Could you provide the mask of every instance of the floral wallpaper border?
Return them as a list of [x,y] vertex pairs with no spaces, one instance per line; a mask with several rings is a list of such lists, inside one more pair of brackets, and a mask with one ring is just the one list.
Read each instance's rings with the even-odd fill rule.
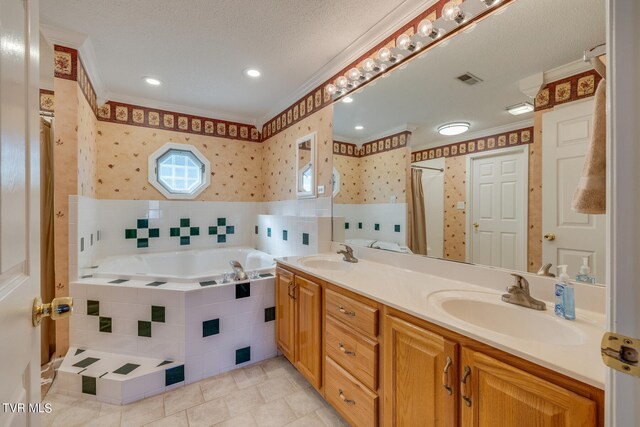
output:
[[443,157],[451,157],[462,156],[471,153],[489,151],[521,145],[533,143],[534,127],[529,127],[470,140],[447,145],[418,151],[411,153],[411,163]]
[[338,141],[333,141],[333,154],[359,158],[384,152],[406,147],[410,136],[412,132],[404,131],[394,134],[362,144],[362,145],[359,149],[356,144]]
[[40,89],[39,100],[40,110],[45,112],[54,113],[54,91],[44,89]]
[[602,78],[594,69],[589,71],[578,74],[553,82],[548,83],[545,87],[540,90],[535,99],[535,111],[551,108],[558,105],[589,97],[594,95],[598,84]]
[[[93,86],[84,67],[76,49],[66,47],[59,45],[54,45],[54,76],[60,78],[76,81],[96,116],[98,107],[97,96]],[[41,97],[41,107],[42,105],[42,95]]]

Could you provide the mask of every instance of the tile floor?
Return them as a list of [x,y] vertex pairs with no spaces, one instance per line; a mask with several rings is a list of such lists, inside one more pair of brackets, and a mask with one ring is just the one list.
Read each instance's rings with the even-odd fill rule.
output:
[[346,422],[334,411],[284,357],[277,357],[197,382],[178,389],[124,406],[112,405],[86,399],[71,397],[60,392],[54,383],[43,401],[52,403],[53,412],[42,416],[42,426],[89,426],[93,427],[108,426],[147,426],[194,427],[205,426],[260,427],[277,426],[306,427],[349,426]]

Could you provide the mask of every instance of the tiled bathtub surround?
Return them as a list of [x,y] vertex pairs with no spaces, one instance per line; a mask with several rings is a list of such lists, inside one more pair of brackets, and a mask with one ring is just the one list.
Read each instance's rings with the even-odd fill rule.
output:
[[258,228],[254,232],[257,238],[257,248],[276,257],[298,255],[308,255],[328,251],[331,241],[331,217],[308,217],[281,215],[258,215]]
[[335,230],[336,234],[342,235],[341,230],[344,233],[344,239],[364,239],[377,240],[396,243],[401,246],[406,246],[406,233],[407,203],[395,203],[393,204],[385,203],[383,204],[334,204],[334,212],[335,222],[334,227],[340,227],[340,230]]

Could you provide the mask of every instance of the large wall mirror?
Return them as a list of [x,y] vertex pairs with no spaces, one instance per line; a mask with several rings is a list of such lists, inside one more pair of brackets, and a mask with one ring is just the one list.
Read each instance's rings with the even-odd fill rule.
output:
[[585,259],[599,284],[605,281],[605,214],[591,215],[576,212],[570,207],[592,139],[596,89],[602,77],[583,58],[584,51],[605,43],[605,0],[516,0],[501,12],[487,18],[370,83],[334,104],[334,175],[340,178],[333,200],[333,239],[338,242],[535,273],[548,262],[554,274],[558,264],[567,264],[570,275],[575,277]]

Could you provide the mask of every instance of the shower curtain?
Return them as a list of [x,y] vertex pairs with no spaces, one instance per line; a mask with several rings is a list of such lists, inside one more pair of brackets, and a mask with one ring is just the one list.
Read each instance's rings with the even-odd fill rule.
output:
[[[48,303],[55,297],[54,254],[54,236],[53,179],[53,166],[52,127],[50,122],[41,117],[40,128],[41,177],[40,182],[41,190],[41,298],[43,302]],[[55,329],[50,318],[44,317],[41,324],[41,365],[46,364],[55,350]]]
[[410,248],[414,254],[418,254],[427,255],[427,242],[426,217],[424,199],[424,193],[422,183],[422,170],[418,169],[411,169],[411,198],[412,208],[411,225]]

